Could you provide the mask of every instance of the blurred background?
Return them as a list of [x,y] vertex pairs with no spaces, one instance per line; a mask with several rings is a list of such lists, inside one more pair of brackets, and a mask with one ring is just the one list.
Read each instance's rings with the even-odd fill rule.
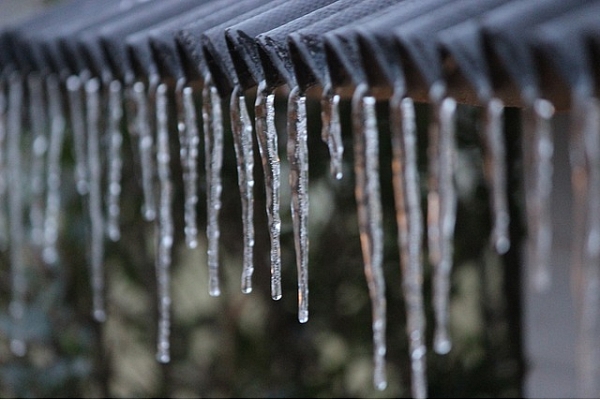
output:
[[[172,135],[171,148],[176,189],[174,211],[177,235],[173,256],[172,281],[172,362],[164,366],[155,361],[157,306],[154,269],[154,227],[140,218],[141,190],[135,164],[124,163],[121,228],[123,237],[116,243],[107,242],[106,253],[108,321],[100,325],[91,318],[91,300],[86,257],[87,214],[74,188],[70,138],[63,153],[63,211],[60,240],[61,267],[50,270],[44,267],[35,248],[28,253],[29,311],[25,321],[29,352],[22,358],[11,355],[9,348],[10,319],[7,311],[10,294],[10,271],[6,249],[0,250],[0,397],[258,397],[265,398],[374,397],[397,398],[410,396],[410,371],[392,190],[390,142],[386,103],[379,104],[381,185],[383,202],[388,313],[388,388],[380,392],[373,389],[371,309],[363,270],[354,194],[352,142],[347,103],[342,103],[345,152],[344,179],[336,182],[329,174],[327,146],[320,140],[319,101],[309,101],[310,203],[310,321],[304,325],[297,322],[296,274],[288,189],[284,179],[282,205],[283,300],[270,300],[269,244],[261,163],[256,159],[255,225],[256,234],[254,292],[245,296],[240,290],[242,237],[241,210],[232,137],[226,133],[223,178],[223,206],[221,214],[221,261],[222,295],[216,299],[208,296],[206,255],[205,176],[201,171],[198,213],[201,231],[199,248],[189,251],[183,241],[183,191],[176,133]],[[506,125],[509,158],[513,248],[501,258],[490,249],[488,238],[490,226],[488,193],[483,180],[478,107],[458,106],[458,177],[459,201],[455,245],[455,267],[452,278],[451,329],[454,345],[449,355],[427,354],[430,397],[523,397],[524,358],[522,348],[520,239],[524,236],[520,216],[519,112],[507,108]],[[15,22],[56,2],[39,0],[1,0],[0,25]],[[418,105],[421,173],[425,173],[428,106]],[[426,264],[424,288],[428,317],[428,346],[432,346],[432,319],[430,269]],[[124,159],[132,161],[131,147],[125,134]],[[285,134],[280,139],[280,150],[285,151]],[[280,132],[284,132],[285,121],[278,121]],[[288,176],[285,161],[281,176]],[[280,116],[286,104],[278,103]]]

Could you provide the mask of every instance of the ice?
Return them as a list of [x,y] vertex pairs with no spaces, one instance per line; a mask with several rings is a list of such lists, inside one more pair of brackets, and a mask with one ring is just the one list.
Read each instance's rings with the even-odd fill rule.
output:
[[278,151],[278,139],[275,124],[275,109],[274,105],[275,97],[274,93],[266,87],[266,82],[262,81],[258,88],[255,109],[255,122],[257,139],[261,156],[265,180],[265,184],[267,212],[271,245],[270,259],[271,265],[271,295],[274,300],[278,300],[282,298],[281,279],[281,259],[280,236],[281,229],[280,206],[280,161]]
[[341,127],[339,109],[340,96],[335,93],[331,85],[327,85],[323,90],[321,105],[322,131],[322,139],[328,146],[331,159],[330,164],[330,168],[332,176],[339,180],[343,177],[342,163],[344,150],[341,133]]
[[308,183],[308,158],[306,104],[306,98],[297,86],[290,91],[288,102],[287,127],[288,133],[287,154],[290,167],[289,179],[291,190],[291,207],[296,255],[296,261],[298,273],[298,318],[301,323],[308,322],[308,254],[309,248],[308,225],[309,202]]
[[86,133],[83,100],[81,91],[82,81],[78,76],[72,75],[67,79],[66,84],[68,99],[70,119],[70,124],[73,136],[74,155],[75,163],[75,179],[77,191],[82,196],[88,194],[89,190],[89,184],[88,169],[86,161],[87,156],[86,143]]
[[108,143],[108,170],[107,213],[107,229],[108,237],[113,241],[118,241],[120,238],[120,229],[119,225],[120,211],[121,180],[123,160],[122,159],[121,150],[123,139],[121,131],[121,122],[123,115],[123,109],[122,86],[119,81],[114,80],[109,83],[108,102],[108,123],[107,127]]

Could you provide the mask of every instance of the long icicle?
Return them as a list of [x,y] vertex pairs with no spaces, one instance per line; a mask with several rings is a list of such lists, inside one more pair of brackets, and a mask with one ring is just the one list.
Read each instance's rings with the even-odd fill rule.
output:
[[44,89],[44,78],[35,71],[27,75],[27,83],[29,95],[29,106],[28,104],[30,126],[33,136],[31,165],[29,181],[31,201],[29,216],[31,227],[31,238],[34,245],[41,247],[43,243],[44,221],[44,196],[45,188],[44,181],[46,156],[48,147],[47,128],[46,105]]
[[598,391],[597,375],[598,367],[598,352],[597,348],[598,326],[597,312],[600,301],[599,290],[600,282],[600,230],[600,142],[598,133],[600,133],[600,102],[595,98],[575,93],[571,114],[571,130],[572,170],[575,207],[579,206],[582,209],[574,208],[576,214],[575,239],[579,239],[582,243],[574,243],[574,283],[578,321],[577,366],[577,373],[579,396],[586,398],[594,397]]
[[81,79],[77,76],[73,75],[67,78],[66,85],[69,108],[69,116],[73,140],[73,144],[75,164],[75,179],[77,191],[82,196],[89,193],[89,182],[88,169],[86,161],[87,158],[85,121],[81,89],[82,85]]
[[[435,121],[430,126],[430,150],[429,157],[438,157],[438,170],[433,172],[438,176],[430,180],[430,192],[433,218],[428,223],[437,223],[439,237],[437,242],[431,241],[430,258],[434,269],[433,298],[436,323],[434,339],[434,350],[439,354],[447,354],[451,348],[451,342],[448,332],[450,281],[450,277],[453,261],[453,239],[456,217],[456,193],[454,185],[455,143],[455,120],[456,102],[450,98],[445,98],[435,105]],[[439,220],[435,221],[436,213]]]
[[6,251],[9,242],[8,231],[8,218],[6,204],[8,184],[7,166],[6,162],[7,152],[7,113],[8,105],[6,88],[4,78],[0,82],[0,251]]
[[298,318],[301,323],[307,322],[309,314],[308,309],[308,253],[309,249],[308,226],[309,201],[308,184],[308,157],[307,134],[306,97],[297,86],[290,91],[288,102],[287,129],[288,133],[287,154],[290,167],[289,179],[292,199],[291,205],[298,276]]
[[171,302],[170,291],[170,270],[174,230],[172,212],[172,204],[173,190],[170,172],[170,161],[168,119],[167,84],[162,83],[157,86],[156,95],[157,161],[157,169],[160,189],[159,204],[159,214],[157,222],[157,245],[156,268],[159,305],[159,317],[157,353],[157,360],[162,363],[170,362],[170,306]]
[[321,101],[322,139],[328,146],[331,159],[330,164],[330,169],[332,176],[339,180],[343,178],[343,172],[342,165],[344,148],[342,138],[339,108],[340,96],[335,93],[330,83],[324,87]]
[[254,199],[253,195],[254,181],[253,175],[254,159],[252,137],[252,123],[249,116],[244,96],[240,88],[236,86],[231,96],[231,104],[230,108],[231,116],[231,123],[237,162],[238,180],[242,204],[243,241],[244,245],[243,257],[242,290],[243,294],[252,292],[252,277],[254,269],[253,260],[254,237],[253,208]]
[[266,85],[264,80],[259,83],[255,107],[255,122],[257,139],[261,156],[265,180],[266,201],[271,247],[270,257],[271,269],[271,295],[274,300],[278,300],[282,298],[281,277],[281,259],[280,236],[281,229],[280,206],[280,161],[278,153],[278,139],[275,124],[275,109],[274,105],[275,97],[274,93]]
[[504,254],[509,250],[510,246],[509,227],[510,219],[508,211],[506,185],[506,167],[504,137],[504,125],[503,121],[504,113],[504,104],[500,99],[492,98],[487,103],[485,108],[483,137],[485,152],[484,156],[485,174],[488,186],[491,192],[491,203],[493,223],[491,239],[492,245],[498,254]]
[[24,356],[27,350],[25,339],[23,335],[23,320],[26,310],[26,297],[27,285],[25,273],[24,254],[25,240],[23,214],[23,202],[22,181],[23,173],[22,169],[21,148],[23,92],[23,83],[20,74],[14,73],[9,78],[9,88],[7,132],[7,167],[9,179],[9,212],[10,234],[10,257],[12,281],[12,296],[9,311],[13,321],[13,329],[10,341],[10,349],[16,356]]
[[107,233],[109,238],[113,241],[119,241],[121,234],[119,225],[120,211],[121,182],[123,159],[122,161],[121,149],[123,141],[123,137],[121,131],[121,123],[123,115],[123,93],[121,84],[117,79],[110,82],[108,90],[108,120],[107,131],[109,144],[108,153],[108,166],[107,221]]
[[387,386],[385,363],[386,347],[386,311],[385,280],[382,267],[383,257],[383,244],[382,211],[379,178],[379,146],[375,98],[367,95],[367,88],[364,84],[357,87],[353,97],[352,106],[354,138],[355,166],[356,183],[355,192],[358,214],[360,236],[365,272],[372,304],[372,321],[374,352],[374,386],[379,390],[384,390]]
[[204,87],[202,92],[203,100],[203,123],[205,143],[205,164],[207,184],[207,225],[209,286],[209,295],[214,296],[220,296],[219,270],[219,240],[220,236],[219,217],[221,206],[222,183],[221,174],[223,159],[223,125],[222,100],[209,74],[204,78]]
[[177,125],[178,129],[180,145],[180,159],[183,171],[183,177],[185,197],[184,204],[184,218],[185,226],[184,230],[187,248],[196,248],[198,243],[197,238],[198,233],[196,207],[198,202],[197,185],[197,174],[198,148],[200,139],[197,126],[196,113],[193,92],[192,88],[185,85],[185,80],[177,81],[175,92],[178,121]]
[[525,143],[524,166],[525,175],[526,203],[527,220],[529,221],[528,260],[531,270],[531,276],[533,287],[539,291],[548,290],[551,280],[549,265],[549,256],[551,248],[552,234],[550,215],[550,199],[552,184],[552,173],[553,139],[551,130],[551,119],[554,113],[554,106],[546,100],[538,99],[523,109],[523,135]]
[[142,213],[145,220],[150,221],[154,220],[156,216],[155,185],[154,186],[155,167],[153,159],[153,151],[154,143],[150,121],[150,116],[148,99],[154,95],[155,85],[153,84],[149,85],[148,91],[146,91],[146,86],[143,82],[139,81],[133,84],[133,94],[136,112],[135,121],[136,131],[138,135],[138,144],[141,164],[142,180],[142,186],[144,201]]
[[49,75],[46,80],[46,84],[48,97],[48,111],[50,126],[50,138],[48,151],[47,170],[47,178],[46,207],[44,225],[44,241],[43,258],[45,263],[52,265],[58,261],[57,243],[59,230],[60,216],[61,188],[61,158],[64,140],[66,123],[61,92],[58,77],[54,75]]
[[96,77],[85,82],[87,118],[87,155],[89,170],[89,211],[91,227],[90,250],[91,278],[93,309],[93,315],[97,322],[104,322],[106,318],[104,292],[105,283],[103,263],[104,253],[104,219],[102,203],[102,195],[101,182],[102,174],[100,154],[100,136],[99,132],[100,116],[100,82]]
[[427,398],[425,328],[425,320],[424,303],[422,290],[423,280],[423,268],[421,260],[423,241],[423,219],[420,202],[420,191],[419,176],[417,164],[417,145],[415,107],[412,99],[404,97],[401,91],[396,91],[390,101],[393,159],[392,163],[395,204],[402,273],[402,284],[407,313],[407,335],[409,339],[409,349],[411,361],[412,381],[412,397],[417,398]]

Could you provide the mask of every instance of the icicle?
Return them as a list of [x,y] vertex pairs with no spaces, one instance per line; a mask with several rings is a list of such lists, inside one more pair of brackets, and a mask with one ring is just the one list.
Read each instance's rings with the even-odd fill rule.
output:
[[551,248],[552,236],[550,217],[550,199],[552,183],[552,166],[553,144],[551,129],[551,119],[555,109],[549,101],[538,99],[523,110],[523,135],[525,143],[524,167],[525,171],[526,209],[529,228],[528,253],[528,262],[531,267],[533,284],[537,290],[545,290],[550,286],[549,257]]
[[88,194],[89,190],[89,184],[88,169],[86,163],[86,134],[83,105],[81,90],[81,79],[73,75],[68,78],[66,82],[70,115],[71,129],[73,136],[75,167],[75,178],[77,191],[82,196]]
[[256,131],[265,179],[266,200],[271,246],[270,260],[271,264],[271,295],[274,300],[278,300],[282,298],[281,279],[281,260],[280,237],[281,226],[280,211],[280,161],[278,153],[278,141],[275,123],[275,109],[274,104],[275,96],[271,90],[266,88],[266,81],[261,81],[258,87],[255,109],[255,116]]
[[494,248],[498,254],[503,254],[507,252],[510,247],[510,240],[508,231],[510,222],[507,203],[506,182],[506,170],[505,151],[503,130],[504,126],[503,121],[503,115],[504,105],[500,99],[492,98],[487,103],[484,117],[485,175],[491,191],[491,199],[493,214],[493,222],[491,242]]
[[46,127],[47,123],[43,78],[37,73],[30,73],[27,78],[29,94],[29,116],[31,132],[33,136],[31,166],[29,179],[31,202],[29,214],[31,226],[31,238],[34,245],[39,246],[43,245],[44,223],[44,187],[45,159],[48,145],[48,141],[46,133]]
[[170,276],[169,271],[171,263],[171,255],[174,231],[172,213],[172,203],[173,191],[170,173],[170,161],[168,119],[167,84],[159,84],[156,93],[157,159],[157,168],[160,190],[159,211],[157,235],[157,254],[156,261],[159,307],[158,349],[157,356],[158,362],[165,363],[170,362],[170,345],[169,341],[170,331]]
[[436,326],[434,338],[434,350],[439,354],[446,354],[451,350],[451,343],[447,333],[450,281],[450,275],[452,267],[453,251],[453,238],[456,216],[456,195],[454,185],[455,132],[455,118],[456,102],[450,98],[443,98],[438,102],[434,102],[434,119],[429,128],[429,168],[428,219],[429,258],[434,270],[434,306],[436,321]]
[[8,176],[10,176],[8,192],[9,198],[10,248],[10,257],[12,280],[12,296],[9,311],[13,321],[13,330],[10,343],[10,349],[16,356],[24,356],[26,352],[26,344],[23,335],[23,320],[26,309],[26,298],[27,284],[25,275],[24,254],[25,238],[24,232],[22,178],[23,177],[20,142],[22,130],[23,83],[20,75],[15,73],[9,77],[9,91],[7,133],[7,164]]
[[66,125],[60,88],[57,76],[49,75],[46,80],[48,99],[48,111],[50,126],[50,136],[47,165],[47,189],[46,206],[44,226],[44,243],[43,258],[45,263],[52,265],[58,261],[58,255],[56,244],[58,239],[60,212],[61,190],[61,157],[63,146]]
[[220,296],[219,272],[219,240],[220,234],[218,217],[221,207],[221,197],[222,189],[221,172],[223,160],[223,120],[221,99],[210,75],[207,75],[204,80],[203,97],[203,115],[205,146],[205,162],[207,185],[207,226],[208,252],[209,284],[209,295],[214,296]]
[[104,248],[104,220],[102,204],[101,176],[102,172],[101,168],[99,127],[100,121],[100,82],[96,77],[85,82],[87,118],[87,152],[89,180],[89,211],[91,227],[91,248],[90,253],[93,307],[93,316],[97,321],[102,322],[106,319],[104,292],[104,272],[103,268]]
[[5,83],[4,78],[0,82],[0,251],[6,250],[9,241],[8,234],[8,227],[6,203],[7,191],[7,177],[6,154],[7,127],[6,125],[7,103]]
[[386,313],[385,280],[382,267],[383,255],[383,238],[381,200],[379,180],[379,146],[375,98],[367,95],[367,88],[364,84],[358,86],[355,91],[352,104],[354,139],[356,186],[355,191],[357,205],[360,234],[365,273],[367,279],[372,306],[374,354],[374,385],[379,390],[384,390],[387,386],[385,366],[386,342],[385,338],[386,326]]
[[184,210],[185,230],[186,243],[189,248],[196,248],[198,243],[197,238],[198,231],[197,224],[196,208],[198,200],[197,189],[197,171],[198,149],[200,137],[197,126],[195,106],[192,87],[185,86],[185,80],[177,82],[175,91],[176,101],[178,112],[178,129],[180,145],[180,156],[183,172],[184,189],[185,193]]
[[231,122],[237,161],[238,180],[242,202],[242,214],[244,247],[242,281],[242,293],[250,293],[252,290],[252,276],[254,268],[253,263],[254,232],[253,219],[253,194],[254,180],[253,175],[254,159],[252,139],[252,123],[249,116],[245,101],[245,97],[239,87],[236,87],[231,96]]
[[600,301],[600,273],[598,269],[600,264],[600,136],[600,103],[597,99],[575,93],[571,114],[572,126],[571,137],[573,185],[575,201],[575,211],[576,215],[575,238],[580,240],[575,246],[576,257],[574,261],[575,277],[575,293],[577,297],[578,326],[579,330],[577,368],[579,395],[584,398],[591,398],[598,394],[597,372],[598,368],[598,352],[597,348],[598,326],[597,312]]
[[309,244],[308,229],[309,196],[308,189],[308,158],[306,104],[306,98],[297,86],[290,91],[288,102],[288,117],[287,125],[288,135],[287,152],[290,169],[289,179],[292,197],[291,207],[294,232],[294,238],[296,254],[296,261],[298,272],[298,318],[301,323],[308,322],[308,248]]
[[339,109],[340,96],[334,92],[330,84],[323,88],[323,93],[321,103],[322,131],[322,139],[328,146],[331,159],[330,164],[330,168],[332,176],[339,180],[343,178],[342,163],[344,149],[341,134],[341,129]]
[[121,122],[123,115],[122,85],[118,80],[114,80],[109,83],[108,104],[108,120],[107,131],[109,143],[108,154],[108,180],[107,207],[108,211],[107,230],[108,237],[113,241],[118,241],[120,238],[120,229],[119,225],[122,165],[121,147],[123,140],[121,129]]
[[407,335],[409,339],[409,348],[411,360],[412,380],[412,397],[417,398],[423,398],[427,397],[425,329],[425,321],[424,304],[422,291],[423,269],[421,258],[423,239],[423,225],[420,201],[420,188],[417,161],[417,144],[415,111],[412,99],[403,97],[401,92],[396,92],[391,99],[390,103],[393,156],[393,173],[394,193],[402,271],[402,284],[407,312]]
[[141,162],[142,182],[142,187],[144,199],[142,214],[147,221],[151,221],[155,219],[156,215],[156,209],[154,189],[154,180],[155,168],[153,158],[153,140],[150,123],[150,116],[148,104],[148,98],[153,96],[154,89],[154,85],[150,85],[147,94],[145,84],[139,81],[133,84],[133,95],[136,106],[135,126],[135,130],[139,136],[138,139],[138,145]]

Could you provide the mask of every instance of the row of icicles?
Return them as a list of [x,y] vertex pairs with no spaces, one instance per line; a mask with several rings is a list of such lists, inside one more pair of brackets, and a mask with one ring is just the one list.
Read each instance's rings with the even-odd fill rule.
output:
[[[13,73],[2,82],[0,97],[0,201],[8,197],[9,239],[12,274],[12,299],[9,310],[14,321],[10,348],[16,355],[24,355],[27,347],[21,331],[26,307],[24,248],[27,240],[40,247],[45,264],[59,264],[57,246],[61,211],[61,157],[67,122],[73,134],[76,188],[89,210],[89,257],[94,319],[105,321],[103,254],[105,238],[118,242],[122,167],[121,147],[123,139],[120,127],[124,117],[138,151],[143,197],[142,218],[156,223],[156,271],[159,298],[158,361],[169,362],[170,308],[170,268],[174,234],[172,210],[173,190],[170,167],[169,130],[169,88],[156,77],[124,87],[119,81],[101,82],[96,78],[72,76],[62,83],[55,75]],[[420,199],[415,111],[413,101],[402,93],[395,93],[390,100],[393,159],[393,178],[403,290],[407,312],[407,330],[412,368],[412,396],[426,398],[425,321],[422,287],[424,231],[427,235],[429,260],[435,271],[433,284],[435,319],[434,351],[444,355],[452,348],[447,326],[457,199],[454,183],[455,159],[455,99],[432,96],[428,141],[427,214],[424,228]],[[243,268],[241,286],[244,293],[252,292],[254,230],[253,223],[253,136],[255,132],[264,172],[271,251],[271,298],[281,299],[280,214],[280,165],[273,93],[262,83],[257,90],[254,125],[250,118],[243,92],[236,88],[231,95],[230,108],[243,217]],[[379,139],[375,109],[376,101],[363,84],[354,91],[352,110],[357,209],[365,273],[372,302],[375,388],[382,390],[386,387],[386,301],[383,269],[383,241],[381,196],[379,186]],[[573,107],[572,152],[574,190],[579,214],[578,243],[582,247],[576,264],[584,276],[580,308],[582,315],[591,314],[590,290],[599,280],[595,268],[600,260],[600,113],[597,100],[576,95]],[[525,107],[522,114],[527,218],[529,225],[529,261],[534,271],[534,281],[540,288],[549,284],[548,261],[551,239],[549,200],[551,186],[553,145],[550,123],[554,110],[550,102],[540,99]],[[298,274],[298,319],[303,323],[308,320],[308,223],[309,199],[306,96],[296,87],[289,93],[287,117],[287,155],[290,166],[291,203]],[[224,128],[221,98],[208,75],[202,85],[202,112],[207,194],[207,223],[209,291],[211,296],[219,296],[219,214],[222,190],[221,177]],[[492,245],[499,254],[510,249],[502,101],[492,97],[482,110],[482,136],[485,158],[485,175],[490,188],[493,217]],[[187,82],[178,82],[173,89],[185,195],[184,210],[186,246],[197,247],[198,160],[201,135],[197,122],[196,99],[199,94]],[[340,97],[331,90],[324,90],[322,102],[322,137],[330,149],[332,175],[340,180],[343,151],[339,110]],[[32,134],[30,160],[23,160],[21,150],[26,127]],[[30,198],[26,200],[22,182],[29,182]],[[26,235],[25,213],[29,213],[30,236]],[[25,180],[25,163],[30,166]]]

